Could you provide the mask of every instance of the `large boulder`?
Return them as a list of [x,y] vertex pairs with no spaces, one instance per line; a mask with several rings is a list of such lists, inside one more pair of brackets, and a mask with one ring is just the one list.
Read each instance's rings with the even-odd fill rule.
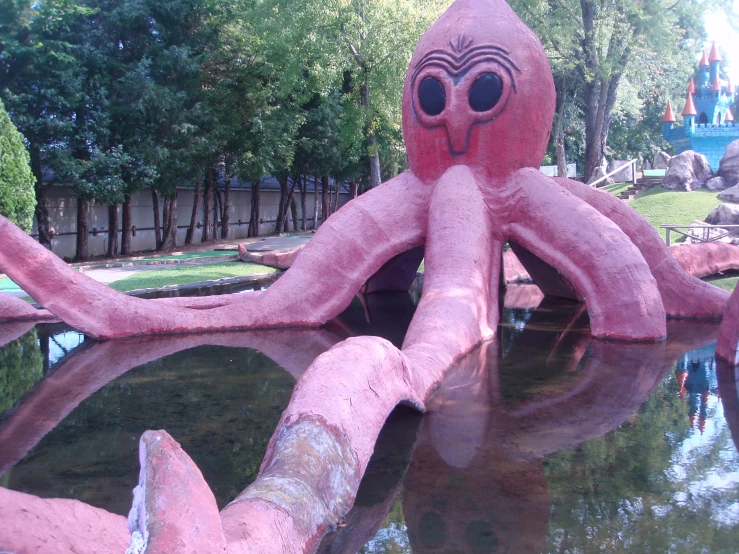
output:
[[671,157],[670,155],[663,151],[660,151],[655,154],[651,169],[667,169],[670,163]]
[[[591,185],[590,184],[603,178],[607,173],[602,167],[598,167],[595,171],[593,175],[589,180],[587,184]],[[608,185],[614,184],[615,181],[609,177],[600,181],[595,185],[597,189],[598,188]]]
[[739,224],[739,204],[722,204],[716,208],[706,217],[705,222],[712,225],[732,225]]
[[739,184],[739,140],[735,140],[727,147],[721,160],[719,169],[717,175],[723,177],[729,187]]
[[707,181],[705,184],[706,188],[712,191],[720,191],[725,189],[729,186],[723,177],[719,176],[715,176]]
[[693,151],[688,150],[672,158],[662,184],[663,188],[670,190],[683,191],[692,191],[701,188],[713,175],[706,157]]
[[739,203],[739,185],[735,185],[720,192],[717,196],[720,199],[726,202]]
[[633,176],[632,167],[628,160],[610,160],[608,164],[606,172],[609,173],[619,168],[624,168],[610,176],[616,182],[629,182],[633,180]]

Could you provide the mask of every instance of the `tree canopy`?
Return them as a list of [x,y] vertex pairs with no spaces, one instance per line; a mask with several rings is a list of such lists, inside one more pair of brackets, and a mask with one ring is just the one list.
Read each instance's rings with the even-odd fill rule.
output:
[[15,223],[26,232],[31,231],[33,211],[35,206],[34,187],[34,179],[29,164],[30,159],[27,151],[23,143],[23,138],[11,121],[0,100],[0,213]]

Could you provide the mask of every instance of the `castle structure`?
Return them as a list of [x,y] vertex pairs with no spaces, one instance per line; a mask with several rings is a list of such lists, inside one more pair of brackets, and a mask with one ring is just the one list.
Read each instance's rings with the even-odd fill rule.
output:
[[690,79],[686,93],[685,105],[682,112],[683,126],[675,126],[676,118],[673,111],[672,105],[669,101],[663,118],[663,131],[664,137],[678,153],[688,150],[692,150],[705,155],[712,169],[716,171],[726,148],[732,141],[739,139],[739,127],[734,127],[734,115],[730,108],[735,99],[735,91],[730,79],[724,80],[720,78],[721,56],[714,42],[709,56],[704,50],[696,72]]

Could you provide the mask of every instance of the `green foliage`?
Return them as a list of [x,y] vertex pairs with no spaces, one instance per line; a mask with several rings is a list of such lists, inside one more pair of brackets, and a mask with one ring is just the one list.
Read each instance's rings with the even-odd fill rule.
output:
[[38,338],[36,330],[32,329],[31,331],[5,345],[0,347],[0,414],[6,411],[38,381],[43,377],[43,356],[38,345]]
[[23,142],[23,138],[11,121],[0,100],[0,213],[9,219],[27,232],[31,230],[33,214],[36,202],[34,192],[34,186],[35,180],[29,165],[30,158]]

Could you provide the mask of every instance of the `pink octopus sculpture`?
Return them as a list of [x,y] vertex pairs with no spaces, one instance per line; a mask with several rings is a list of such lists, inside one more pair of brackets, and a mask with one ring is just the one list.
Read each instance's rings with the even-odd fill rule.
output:
[[[538,171],[549,138],[554,106],[554,83],[542,44],[503,0],[457,0],[420,40],[404,83],[403,130],[411,169],[346,205],[326,222],[281,278],[264,293],[188,299],[141,300],[117,293],[73,270],[6,220],[0,218],[0,268],[50,312],[93,338],[108,339],[141,335],[320,326],[344,311],[357,292],[407,288],[423,255],[426,267],[423,294],[400,350],[379,337],[349,338],[317,357],[298,382],[268,448],[258,479],[219,514],[212,494],[194,463],[165,432],[147,432],[141,440],[141,475],[127,527],[122,518],[72,500],[43,500],[0,489],[0,516],[6,529],[34,528],[33,545],[0,530],[0,549],[60,551],[49,548],[62,535],[75,552],[115,552],[128,543],[130,553],[231,552],[306,552],[315,549],[322,535],[348,512],[386,416],[401,402],[424,410],[426,400],[452,363],[481,342],[492,339],[498,322],[502,250],[508,241],[544,292],[572,296],[586,303],[594,338],[657,342],[666,336],[666,317],[720,318],[729,294],[684,272],[651,226],[619,199],[572,180],[547,178]],[[69,519],[79,513],[78,525]]]

